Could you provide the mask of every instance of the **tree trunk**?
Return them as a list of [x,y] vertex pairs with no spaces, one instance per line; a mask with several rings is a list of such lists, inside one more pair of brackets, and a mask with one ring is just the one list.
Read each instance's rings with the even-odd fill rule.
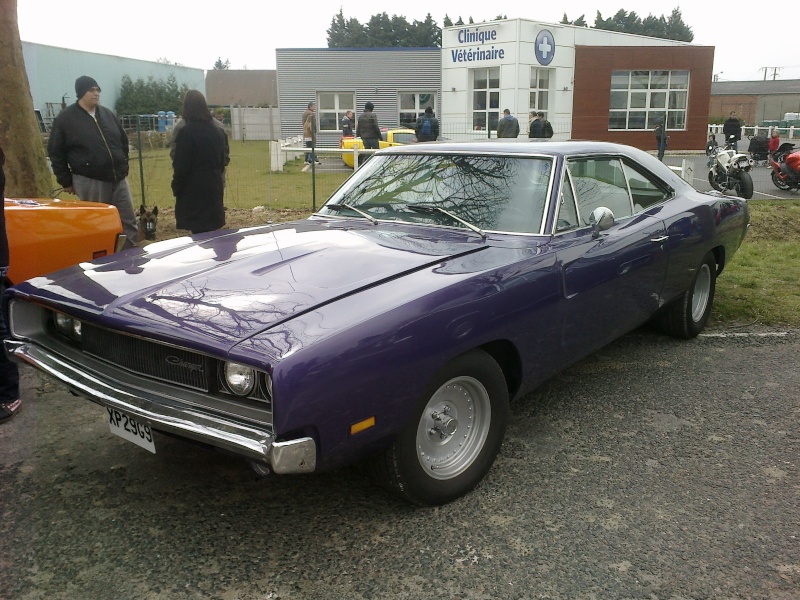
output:
[[5,191],[7,197],[50,197],[53,185],[42,140],[35,114],[23,57],[17,18],[17,0],[0,0],[0,143],[6,156],[5,173],[7,178]]

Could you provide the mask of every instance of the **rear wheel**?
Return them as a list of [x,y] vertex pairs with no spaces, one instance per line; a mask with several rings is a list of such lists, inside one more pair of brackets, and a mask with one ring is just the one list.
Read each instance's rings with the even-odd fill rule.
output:
[[508,393],[505,378],[498,364],[485,351],[473,350],[453,360],[433,380],[401,434],[385,452],[374,458],[369,469],[379,482],[410,502],[420,505],[440,505],[456,499],[473,489],[488,472],[498,453],[504,436],[508,414]]
[[709,182],[713,189],[720,191],[723,189],[717,181],[716,179],[714,170],[710,170],[708,174],[708,178]]
[[747,172],[741,172],[739,175],[739,180],[737,184],[737,191],[738,195],[745,199],[751,199],[754,192],[754,187],[751,175]]
[[715,293],[716,263],[712,253],[708,253],[702,261],[688,290],[668,308],[666,312],[658,320],[659,327],[666,333],[673,336],[688,339],[695,337],[704,329],[710,314]]
[[773,170],[771,174],[773,184],[778,188],[782,190],[789,190],[792,186],[783,181],[778,177],[777,173]]

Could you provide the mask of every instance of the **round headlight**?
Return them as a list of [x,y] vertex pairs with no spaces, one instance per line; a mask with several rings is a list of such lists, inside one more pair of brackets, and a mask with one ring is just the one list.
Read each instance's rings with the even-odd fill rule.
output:
[[72,325],[72,336],[75,340],[80,341],[82,334],[82,324],[80,320],[74,319]]
[[74,320],[70,317],[61,313],[55,313],[55,322],[58,329],[63,335],[71,336],[73,332],[73,322]]
[[257,380],[255,370],[245,365],[230,362],[225,364],[224,369],[224,376],[226,384],[232,393],[242,396],[246,396],[252,393],[255,387]]

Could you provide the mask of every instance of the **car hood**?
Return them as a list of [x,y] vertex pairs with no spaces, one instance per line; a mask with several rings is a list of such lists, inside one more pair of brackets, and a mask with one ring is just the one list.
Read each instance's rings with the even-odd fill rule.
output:
[[391,226],[311,219],[294,223],[228,232],[221,234],[169,240],[119,254],[115,258],[81,264],[45,277],[35,278],[18,286],[17,293],[34,296],[47,303],[56,303],[79,316],[89,316],[103,324],[166,340],[180,339],[231,346],[248,337],[316,307],[442,261],[486,248],[485,242],[477,235],[440,229]]

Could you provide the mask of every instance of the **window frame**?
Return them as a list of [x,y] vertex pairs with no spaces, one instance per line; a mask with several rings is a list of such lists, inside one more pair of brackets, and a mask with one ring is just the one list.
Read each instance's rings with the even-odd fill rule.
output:
[[[549,120],[550,108],[551,84],[553,80],[553,73],[554,69],[534,66],[530,66],[529,111],[534,113],[543,112],[545,119]],[[540,87],[540,72],[547,72],[547,88]],[[545,108],[541,107],[541,100],[544,99]]]
[[683,131],[687,129],[688,100],[691,81],[691,71],[684,69],[669,70],[615,70],[611,72],[608,126],[608,131],[642,131],[654,129],[658,121],[663,119],[667,130]]
[[[400,127],[414,129],[417,119],[425,113],[425,110],[429,105],[432,109],[435,116],[437,113],[437,90],[422,91],[418,90],[398,90],[397,95],[398,117],[398,123]],[[414,108],[403,108],[403,96],[413,95],[414,103]],[[414,114],[413,121],[408,121],[403,118],[408,114]],[[430,101],[423,100],[424,95],[428,97]]]
[[[499,66],[470,69],[470,86],[471,90],[470,99],[471,129],[477,131],[496,131],[500,118],[500,79],[501,71]],[[485,93],[484,108],[476,108],[476,94]],[[486,87],[477,87],[476,83],[480,82],[478,75],[483,75]],[[496,87],[492,87],[493,80],[497,83]]]
[[[355,91],[317,91],[316,106],[315,116],[317,129],[317,133],[326,133],[337,132],[341,133],[342,129],[341,124],[341,120],[347,111],[353,111],[355,117]],[[336,128],[323,128],[323,114],[335,116]],[[333,95],[334,105],[333,110],[329,109],[323,109],[321,100],[324,95]],[[341,96],[346,96],[350,95],[351,106],[343,106],[340,100]],[[325,122],[329,121],[326,117]],[[353,124],[354,129],[356,124]]]

